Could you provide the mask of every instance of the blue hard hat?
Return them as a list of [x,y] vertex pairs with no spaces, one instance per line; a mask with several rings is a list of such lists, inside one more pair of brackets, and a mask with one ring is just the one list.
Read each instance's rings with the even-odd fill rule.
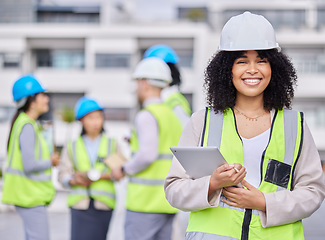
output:
[[12,90],[14,101],[17,101],[25,97],[31,96],[37,93],[43,92],[47,90],[41,86],[41,85],[33,75],[24,75],[18,79],[14,84]]
[[91,112],[99,110],[103,110],[103,109],[96,100],[93,99],[88,97],[81,97],[78,101],[75,106],[75,118],[78,120],[87,114]]
[[155,45],[149,48],[145,51],[143,59],[144,58],[153,57],[157,57],[163,60],[167,63],[177,63],[179,62],[179,58],[175,51],[170,47],[166,45],[160,44],[159,45]]

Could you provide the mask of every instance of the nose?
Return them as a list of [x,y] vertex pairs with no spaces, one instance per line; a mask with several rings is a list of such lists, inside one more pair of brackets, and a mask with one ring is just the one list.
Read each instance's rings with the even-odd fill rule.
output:
[[254,74],[258,72],[258,69],[256,64],[255,63],[252,63],[248,64],[248,66],[246,72],[250,74]]

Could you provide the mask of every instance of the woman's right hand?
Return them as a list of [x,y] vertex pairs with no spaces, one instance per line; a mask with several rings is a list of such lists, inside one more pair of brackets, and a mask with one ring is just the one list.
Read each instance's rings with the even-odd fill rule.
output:
[[246,175],[246,169],[241,164],[235,163],[235,164],[228,165],[230,164],[224,164],[216,169],[212,174],[210,179],[209,188],[209,195],[219,189],[224,188],[222,187],[234,186],[238,185],[244,178]]
[[89,179],[86,175],[86,173],[80,172],[78,171],[74,173],[73,177],[69,182],[69,184],[73,186],[76,185],[80,185],[86,187],[87,187],[91,184],[91,180],[89,180]]
[[56,166],[59,165],[60,160],[60,156],[58,152],[54,152],[51,156],[50,160],[51,159],[52,166]]

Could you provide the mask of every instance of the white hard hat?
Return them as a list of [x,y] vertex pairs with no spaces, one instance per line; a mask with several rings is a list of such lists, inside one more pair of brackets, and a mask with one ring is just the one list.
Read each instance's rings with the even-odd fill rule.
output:
[[277,49],[280,53],[281,49],[276,41],[275,32],[271,24],[267,19],[260,15],[253,14],[247,11],[242,14],[233,17],[225,24],[221,33],[220,43],[219,50],[224,51],[231,51],[254,50],[258,50]]
[[164,61],[159,58],[155,57],[150,57],[144,59],[138,63],[132,76],[133,79],[147,79],[150,85],[156,86],[162,88],[166,87],[171,83],[172,79],[171,72],[169,67]]

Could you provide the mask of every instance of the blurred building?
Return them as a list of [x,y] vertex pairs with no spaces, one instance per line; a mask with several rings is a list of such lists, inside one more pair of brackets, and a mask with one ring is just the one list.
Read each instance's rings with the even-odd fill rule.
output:
[[301,0],[294,1],[228,0],[209,1],[181,0],[152,1],[148,0],[99,0],[95,1],[75,0],[16,0],[0,0],[0,79],[1,83],[0,94],[0,161],[4,161],[10,120],[15,110],[11,92],[13,82],[23,73],[33,73],[48,88],[51,99],[51,117],[55,123],[55,143],[60,147],[69,139],[79,134],[80,126],[76,123],[66,123],[61,119],[66,119],[67,109],[71,109],[79,97],[85,95],[97,98],[105,107],[106,126],[113,135],[122,138],[130,126],[137,104],[134,92],[135,86],[131,80],[131,74],[136,64],[142,57],[144,51],[153,44],[164,43],[174,48],[180,57],[180,65],[183,78],[181,90],[189,100],[194,111],[204,107],[205,103],[203,88],[204,69],[218,45],[221,28],[230,17],[248,10],[265,16],[275,27],[278,41],[284,52],[291,57],[298,71],[298,88],[296,92],[295,108],[304,111],[307,120],[323,159],[325,158],[325,95],[325,5],[321,1]]

